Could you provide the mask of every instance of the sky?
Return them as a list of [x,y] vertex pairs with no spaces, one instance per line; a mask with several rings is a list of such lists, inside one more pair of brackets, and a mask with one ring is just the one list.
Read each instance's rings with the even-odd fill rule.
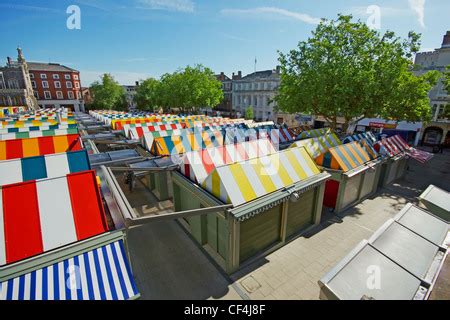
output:
[[[375,5],[380,9],[379,27],[381,32],[391,30],[405,38],[410,30],[422,33],[422,51],[428,51],[441,46],[443,36],[450,27],[450,0],[371,0],[157,0],[0,0],[0,14],[2,21],[0,31],[0,64],[5,65],[7,56],[17,57],[16,46],[22,47],[26,60],[32,61],[60,63],[81,71],[82,86],[88,86],[103,73],[111,73],[120,84],[132,84],[136,81],[150,77],[158,78],[164,73],[173,72],[182,67],[201,63],[217,73],[224,72],[229,76],[239,70],[246,74],[253,72],[257,58],[256,70],[274,69],[277,64],[278,51],[285,52],[295,48],[299,42],[309,37],[321,18],[334,19],[339,13],[350,14],[364,22],[372,23],[371,14]],[[72,5],[79,7],[79,16],[70,10]]]

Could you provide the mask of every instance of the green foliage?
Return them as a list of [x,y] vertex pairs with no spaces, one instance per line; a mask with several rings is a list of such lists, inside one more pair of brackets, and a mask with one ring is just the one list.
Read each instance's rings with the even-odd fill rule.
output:
[[[447,92],[448,95],[450,95],[450,65],[448,65],[445,72],[444,73],[444,77],[443,82],[444,88]],[[450,104],[447,104],[445,111],[445,117],[448,119],[450,119]]]
[[141,110],[147,110],[154,111],[158,107],[160,100],[160,81],[153,78],[149,78],[145,80],[137,87],[136,92],[134,99],[137,105],[137,108]]
[[418,51],[420,44],[420,36],[411,31],[406,40],[402,40],[389,31],[382,35],[377,30],[372,30],[361,21],[353,22],[351,16],[338,15],[337,20],[331,21],[323,19],[307,41],[300,42],[297,48],[286,54],[279,53],[282,72],[280,89],[276,99],[281,110],[292,113],[303,113],[323,116],[329,123],[335,129],[338,116],[342,116],[346,120],[344,131],[352,120],[368,117],[379,117],[396,120],[417,121],[430,119],[428,92],[437,81],[435,73],[416,77],[412,73],[413,68],[412,55]]
[[249,106],[245,111],[245,119],[248,120],[253,120],[254,118],[254,111],[252,106]]
[[91,109],[102,110],[127,110],[127,104],[125,95],[125,91],[122,86],[119,85],[110,74],[105,74],[101,76],[101,82],[97,81],[92,84],[90,88],[91,93],[93,97],[93,101]]
[[220,104],[223,98],[222,84],[216,78],[212,70],[201,65],[197,65],[193,67],[188,66],[184,69],[175,72],[170,74],[164,74],[159,81],[154,79],[147,79],[139,88],[135,99],[140,109],[153,109],[156,107],[163,107],[164,110],[177,109],[183,112],[196,112],[203,107],[214,107]]

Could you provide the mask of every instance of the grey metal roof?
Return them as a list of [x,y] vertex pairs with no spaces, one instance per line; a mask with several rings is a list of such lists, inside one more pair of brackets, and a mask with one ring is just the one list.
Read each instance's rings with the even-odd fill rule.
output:
[[352,300],[358,300],[365,296],[377,299],[386,300],[394,299],[399,300],[424,299],[428,297],[429,291],[436,278],[445,257],[446,246],[445,242],[449,231],[449,224],[428,212],[411,204],[407,204],[394,219],[387,222],[367,241],[362,242],[319,281],[322,298]]
[[77,70],[70,68],[66,66],[54,63],[50,63],[32,62],[27,62],[28,67],[30,71],[40,71],[61,72],[78,72]]
[[447,212],[447,214],[450,214],[450,193],[437,187],[433,185],[430,185],[420,196],[420,198],[424,203],[426,206],[428,202],[429,203],[433,204],[438,207]]

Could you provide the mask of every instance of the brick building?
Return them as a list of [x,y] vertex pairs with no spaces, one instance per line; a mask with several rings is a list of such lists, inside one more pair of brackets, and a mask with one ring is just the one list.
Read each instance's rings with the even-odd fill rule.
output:
[[47,63],[29,62],[28,65],[30,76],[32,86],[34,90],[34,94],[40,107],[66,107],[74,111],[84,111],[84,103],[81,86],[79,71],[60,64],[52,63]]
[[224,94],[224,98],[220,104],[214,108],[215,111],[219,111],[220,112],[222,116],[226,116],[228,117],[233,115],[232,102],[232,79],[231,79],[226,75],[222,71],[220,74],[216,75],[217,80],[218,80],[223,83],[222,84],[222,89]]

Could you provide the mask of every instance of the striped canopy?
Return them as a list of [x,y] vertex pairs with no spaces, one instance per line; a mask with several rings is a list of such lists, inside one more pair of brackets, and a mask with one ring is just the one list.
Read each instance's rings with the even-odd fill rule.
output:
[[102,203],[94,171],[86,171],[72,174],[62,177],[32,181],[4,186],[0,187],[0,265],[8,264],[22,260],[108,231]]
[[124,125],[123,129],[126,137],[130,139],[140,139],[145,133],[150,132],[167,131],[172,130],[183,129],[184,125],[180,123],[165,123],[159,122],[157,123],[131,124]]
[[320,128],[322,129],[317,129],[306,131],[301,132],[298,137],[298,139],[303,139],[319,137],[325,135],[332,133],[330,128]]
[[345,143],[353,142],[355,141],[359,142],[361,146],[368,154],[372,160],[376,159],[380,156],[378,152],[375,149],[373,145],[376,141],[376,139],[372,132],[367,132],[365,133],[361,133],[351,136],[346,137],[343,141]]
[[151,152],[152,148],[155,138],[166,137],[173,136],[177,136],[181,135],[184,129],[179,129],[177,130],[159,131],[149,132],[145,132],[141,138],[140,139],[142,146],[144,146],[146,150]]
[[[125,251],[123,240],[119,240],[61,261],[5,281],[0,284],[0,300],[50,300],[54,301],[69,300],[125,300],[139,296],[131,271]],[[73,286],[67,286],[69,282]]]
[[77,128],[77,124],[55,124],[57,125],[41,126],[30,127],[12,128],[4,128],[0,129],[0,134],[15,133],[21,132],[40,131],[52,130],[61,129],[70,129]]
[[342,144],[338,137],[334,134],[329,134],[315,138],[312,138],[298,141],[291,145],[291,148],[300,147],[305,147],[306,149],[313,159],[315,159],[324,153],[328,151],[328,149],[338,146]]
[[1,134],[0,137],[0,141],[8,140],[23,139],[42,137],[57,136],[74,134],[78,134],[78,129],[76,128],[70,128],[66,129],[55,129],[39,131],[17,132],[13,133]]
[[195,133],[182,133],[182,135],[173,135],[164,137],[154,138],[153,145],[152,143],[151,151],[154,155],[161,156],[167,156],[175,154],[182,154],[187,152],[199,150],[212,147],[218,147],[223,145],[223,136],[221,132],[222,131],[213,130],[195,131]]
[[82,149],[81,140],[79,134],[74,134],[70,135],[54,136],[23,139],[0,141],[0,161],[20,158],[37,156],[72,151],[77,151]]
[[90,165],[88,155],[86,150],[80,150],[71,152],[24,158],[4,161],[0,161],[0,186],[34,180],[49,178],[53,178],[67,175],[67,174],[90,170]]
[[371,160],[368,154],[361,147],[358,142],[353,142],[347,144],[341,145],[330,149],[325,153],[321,155],[315,159],[316,163],[321,166],[330,169],[341,170],[345,172],[349,171],[363,165]]
[[296,183],[320,173],[320,171],[311,158],[305,149],[301,148],[293,148],[269,155],[215,168],[208,176],[202,184],[203,188],[225,203],[238,206]]
[[57,125],[59,122],[56,120],[41,121],[39,120],[32,120],[28,121],[4,121],[0,123],[0,128],[20,128],[27,127],[46,126]]
[[187,153],[183,156],[180,169],[183,174],[194,182],[201,184],[214,169],[219,166],[229,164],[275,153],[276,151],[274,147],[270,141],[266,139],[262,139],[258,140],[236,144],[230,144],[215,148],[208,148],[203,150],[190,152]]
[[433,154],[422,150],[419,150],[408,145],[406,141],[399,135],[395,135],[381,140],[377,142],[374,146],[375,149],[379,151],[382,155],[386,156],[391,157],[404,153],[416,160],[422,163],[425,163],[433,158]]

